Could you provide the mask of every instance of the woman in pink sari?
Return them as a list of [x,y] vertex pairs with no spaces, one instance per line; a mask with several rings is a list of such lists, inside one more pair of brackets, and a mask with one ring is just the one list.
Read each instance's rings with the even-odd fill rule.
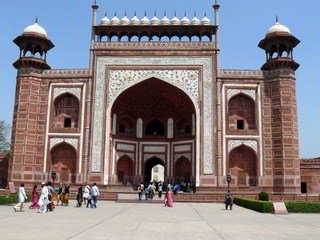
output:
[[171,188],[168,188],[167,192],[166,193],[165,202],[165,206],[172,207],[173,207],[173,194],[171,190]]
[[37,192],[37,185],[34,185],[32,193],[32,202],[30,208],[35,209],[39,209],[40,207],[39,203],[38,205],[39,197],[39,196]]

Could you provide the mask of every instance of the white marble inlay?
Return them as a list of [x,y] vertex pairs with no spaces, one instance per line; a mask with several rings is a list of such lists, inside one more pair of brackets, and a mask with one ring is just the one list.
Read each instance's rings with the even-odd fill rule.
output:
[[69,93],[77,97],[77,98],[80,102],[81,94],[81,88],[77,87],[70,87],[66,88],[66,87],[61,88],[55,87],[53,91],[53,100],[54,100],[59,96],[66,93]]
[[257,153],[257,141],[255,140],[228,140],[228,153],[229,153],[234,149],[242,145],[245,145],[251,148],[252,149]]
[[175,146],[174,149],[175,152],[184,152],[191,151],[191,146],[189,145],[178,145],[180,146]]
[[55,146],[61,143],[65,142],[71,145],[77,150],[78,150],[78,139],[76,138],[50,138],[50,150]]
[[119,144],[118,142],[117,146],[117,150],[132,151],[134,151],[134,145],[126,144]]
[[[194,104],[197,112],[197,116],[199,116],[199,85],[199,72],[196,70],[150,70],[150,66],[168,66],[169,69],[173,66],[202,66],[203,72],[202,72],[204,88],[203,97],[204,99],[203,104],[204,110],[203,114],[205,135],[201,135],[204,152],[204,173],[213,174],[213,162],[212,123],[212,77],[213,66],[211,57],[195,57],[191,56],[177,57],[104,57],[97,57],[97,63],[94,96],[95,102],[93,108],[94,115],[93,124],[92,172],[100,172],[103,160],[104,132],[104,122],[106,111],[106,102],[111,104],[107,106],[108,110],[112,105],[112,101],[126,89],[140,82],[153,77],[167,82],[181,89],[190,97]],[[107,66],[133,66],[148,66],[148,70],[123,70],[121,75],[117,75],[121,80],[116,79],[116,75],[120,70],[113,70],[107,72]],[[114,89],[110,88],[111,78],[121,82],[120,87],[114,86]],[[199,180],[200,169],[197,169],[197,179]],[[127,79],[125,77],[128,73],[130,83],[126,83]],[[197,160],[200,158],[199,151],[197,148]],[[136,73],[141,77],[134,77]],[[106,92],[108,92],[108,99],[106,99]],[[106,89],[108,85],[109,89]]]
[[166,147],[164,146],[144,146],[144,152],[154,152],[159,153],[157,152],[161,153],[164,153],[166,151]]
[[256,100],[256,90],[254,89],[227,89],[227,99],[228,101],[234,96],[240,93],[250,96],[252,99]]

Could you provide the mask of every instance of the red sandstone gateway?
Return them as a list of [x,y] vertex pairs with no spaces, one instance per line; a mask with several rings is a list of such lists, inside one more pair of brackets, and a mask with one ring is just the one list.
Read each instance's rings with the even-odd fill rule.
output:
[[166,16],[159,18],[155,15],[151,20],[146,16],[141,20],[134,16],[131,20],[126,16],[121,19],[115,16],[111,19],[104,17],[100,23],[96,23],[97,5],[93,4],[91,57],[89,69],[51,70],[46,60],[47,52],[54,47],[46,32],[37,22],[24,30],[23,34],[14,40],[21,50],[20,58],[13,65],[18,71],[12,140],[13,148],[10,164],[9,179],[14,182],[37,183],[48,180],[52,171],[57,173],[56,182],[78,184],[95,182],[107,191],[115,191],[124,185],[126,190],[142,182],[159,181],[174,183],[187,182],[201,190],[226,191],[226,174],[232,175],[231,188],[233,192],[258,192],[263,190],[272,193],[300,193],[300,170],[296,102],[295,70],[300,66],[294,61],[292,52],[299,42],[286,27],[277,21],[268,31],[258,46],[266,52],[266,61],[260,70],[230,70],[220,69],[219,22],[219,3],[213,4],[214,22],[207,17],[190,19],[186,16],[181,20],[176,16],[170,19]]

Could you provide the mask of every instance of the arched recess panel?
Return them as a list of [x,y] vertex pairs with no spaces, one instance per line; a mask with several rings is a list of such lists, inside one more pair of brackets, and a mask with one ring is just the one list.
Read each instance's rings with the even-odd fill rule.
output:
[[118,180],[123,183],[127,182],[125,181],[130,181],[130,180],[133,175],[133,161],[129,156],[125,155],[124,154],[117,162],[117,172]]
[[185,157],[181,157],[175,162],[174,169],[174,174],[176,182],[182,182],[182,181],[186,182],[190,182],[192,173],[192,166],[190,161]]
[[56,128],[78,128],[79,126],[79,100],[74,96],[68,93],[67,93],[58,97],[54,102],[54,110],[53,127]]
[[62,183],[66,183],[70,182],[75,183],[76,175],[75,177],[77,165],[77,154],[75,148],[70,145],[66,143],[61,143],[53,148],[51,151],[51,171],[56,171],[60,176],[60,182]]
[[249,97],[243,94],[239,94],[231,98],[228,104],[228,113],[229,129],[232,130],[256,130],[256,121],[255,106],[255,102]]
[[232,175],[232,176],[236,176],[238,180],[238,185],[246,185],[247,181],[247,177],[249,177],[249,185],[253,186],[257,185],[258,180],[257,177],[258,168],[257,159],[256,153],[250,148],[244,145],[242,145],[232,150],[229,155],[229,166],[228,173]]

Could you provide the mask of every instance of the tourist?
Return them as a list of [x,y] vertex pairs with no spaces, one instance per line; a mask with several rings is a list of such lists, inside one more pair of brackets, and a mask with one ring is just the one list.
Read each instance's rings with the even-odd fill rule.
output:
[[87,205],[87,201],[89,201],[88,198],[89,200],[90,194],[90,187],[87,185],[86,185],[83,193],[83,197],[84,205]]
[[137,192],[138,190],[138,194],[139,200],[142,200],[142,195],[144,191],[144,186],[142,182],[138,187]]
[[81,207],[83,199],[83,192],[82,187],[81,185],[78,189],[77,194],[77,207]]
[[166,193],[165,196],[165,200],[164,202],[165,206],[172,207],[173,207],[173,194],[171,190],[171,188],[168,188]]
[[48,199],[48,189],[44,181],[43,183],[42,181],[41,185],[42,189],[41,191],[41,195],[39,199],[38,204],[39,204],[41,208],[39,212],[42,213],[46,213],[47,209],[47,204],[51,202]]
[[228,207],[229,206],[230,206],[230,210],[232,210],[233,201],[233,197],[231,193],[230,194],[230,190],[229,189],[227,193],[226,193],[224,202],[225,204],[225,208],[227,211]]
[[144,192],[145,194],[145,200],[148,200],[149,192],[149,191],[148,187],[146,187]]
[[32,200],[30,208],[33,209],[39,209],[40,207],[38,203],[39,199],[39,195],[37,191],[37,185],[34,185],[32,193]]
[[59,206],[60,201],[62,206],[64,199],[64,191],[63,186],[60,182],[58,189],[57,204],[57,206]]
[[55,193],[54,188],[53,190],[52,183],[50,182],[47,183],[48,193],[48,197],[49,203],[47,207],[49,211],[53,211],[53,210],[55,207],[53,200]]
[[68,206],[69,202],[70,191],[70,187],[69,184],[65,184],[64,193],[64,195],[62,205]]
[[161,181],[160,181],[158,185],[158,195],[160,199],[162,197],[163,185]]
[[92,188],[91,189],[91,196],[92,206],[95,208],[97,208],[96,203],[97,205],[97,196],[100,195],[98,187],[97,188],[96,183],[94,183]]
[[15,213],[17,211],[23,212],[24,211],[23,208],[23,204],[27,198],[24,187],[24,185],[22,182],[20,189],[19,187],[18,199],[18,203],[14,208]]

